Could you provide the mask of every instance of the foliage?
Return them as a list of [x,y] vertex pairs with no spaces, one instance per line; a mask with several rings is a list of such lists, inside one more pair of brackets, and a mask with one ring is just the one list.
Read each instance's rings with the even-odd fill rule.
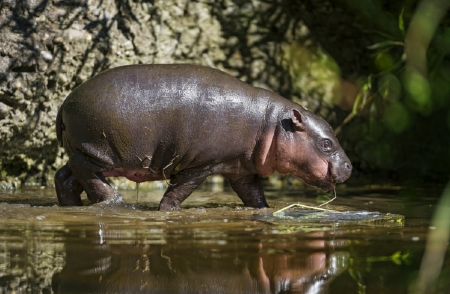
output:
[[[444,0],[398,1],[394,6],[380,0],[365,0],[361,1],[345,1],[375,27],[374,32],[380,36],[380,41],[366,48],[372,53],[373,66],[369,75],[360,79],[361,84],[360,91],[354,103],[352,111],[338,128],[337,132],[343,132],[342,136],[349,139],[348,144],[354,147],[352,158],[356,158],[356,166],[365,171],[384,170],[390,175],[395,174],[412,178],[425,178],[429,180],[447,180],[450,169],[450,131],[450,61],[448,57],[450,52],[450,16],[445,14],[450,4]],[[364,116],[367,120],[359,119]]]

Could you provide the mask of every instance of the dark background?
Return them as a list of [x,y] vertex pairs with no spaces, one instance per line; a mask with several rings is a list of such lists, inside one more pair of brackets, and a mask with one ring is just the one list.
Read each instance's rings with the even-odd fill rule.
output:
[[194,63],[217,67],[253,85],[268,88],[307,107],[326,118],[336,129],[340,140],[355,168],[349,184],[390,184],[413,185],[441,184],[448,180],[450,166],[449,133],[450,53],[449,1],[439,0],[412,1],[350,0],[328,1],[261,0],[193,1],[121,1],[45,0],[27,1],[5,0],[0,3],[0,187],[12,188],[24,185],[53,185],[53,173],[65,162],[62,150],[58,147],[54,127],[55,114],[63,100],[74,87],[102,70],[119,65],[138,63]]

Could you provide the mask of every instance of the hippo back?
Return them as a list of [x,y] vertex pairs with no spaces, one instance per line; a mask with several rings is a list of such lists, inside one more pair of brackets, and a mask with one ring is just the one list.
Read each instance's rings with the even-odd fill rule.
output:
[[225,73],[208,67],[188,65],[133,65],[112,69],[99,74],[81,85],[70,94],[62,106],[62,120],[65,126],[66,134],[63,144],[69,153],[80,150],[102,162],[106,161],[115,167],[135,166],[143,157],[158,154],[158,158],[152,158],[152,166],[157,169],[162,169],[171,160],[175,159],[184,167],[199,165],[205,162],[222,162],[240,156],[248,160],[264,124],[268,123],[266,115],[269,107],[274,108],[274,93],[253,87]]

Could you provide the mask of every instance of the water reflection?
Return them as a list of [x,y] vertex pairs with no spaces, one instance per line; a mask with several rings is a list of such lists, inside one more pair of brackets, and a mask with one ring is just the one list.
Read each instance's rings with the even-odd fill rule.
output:
[[[428,197],[416,202],[403,200],[390,189],[382,195],[380,191],[342,191],[333,203],[333,207],[346,206],[352,209],[404,214],[407,218],[407,226],[375,223],[345,223],[335,220],[317,219],[306,221],[295,216],[293,220],[272,217],[274,211],[297,201],[314,203],[314,198],[300,197],[298,192],[268,193],[268,201],[273,208],[265,210],[246,209],[236,203],[236,195],[228,193],[199,193],[192,195],[181,211],[168,213],[155,211],[161,194],[124,193],[125,204],[112,206],[96,205],[69,208],[57,206],[53,189],[10,192],[0,192],[0,293],[243,293],[382,293],[405,293],[419,268],[425,239],[429,229],[428,219],[433,209],[433,202]],[[449,254],[446,255],[442,277],[448,290]]]
[[[122,238],[129,235],[129,232],[99,226],[98,230],[79,229],[71,230],[65,237],[66,264],[61,271],[53,276],[53,289],[55,293],[276,293],[325,293],[330,282],[347,268],[349,253],[340,250],[333,241],[327,241],[326,232],[308,234],[279,240],[271,238],[241,238],[230,235],[226,243],[219,240],[202,240],[208,242],[196,242],[171,237],[180,234],[169,229],[166,233],[166,244],[155,244],[142,238]],[[117,238],[107,238],[113,235]]]

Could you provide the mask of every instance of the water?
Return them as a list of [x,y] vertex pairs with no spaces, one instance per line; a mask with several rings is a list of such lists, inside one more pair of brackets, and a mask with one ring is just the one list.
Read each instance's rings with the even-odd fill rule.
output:
[[[275,218],[272,212],[300,200],[303,204],[316,205],[317,191],[267,191],[267,201],[274,208],[262,210],[243,208],[236,195],[231,192],[196,191],[183,206],[183,210],[174,212],[159,212],[155,210],[164,191],[121,191],[125,203],[91,205],[82,207],[58,207],[54,189],[24,189],[14,192],[0,191],[0,293],[406,293],[418,273],[432,214],[439,191],[394,187],[365,187],[338,190],[338,197],[328,208],[345,210],[345,206],[357,211],[372,211],[404,215],[405,223],[369,223],[290,219]],[[450,274],[450,254],[446,254],[439,291],[444,294],[450,287],[450,282],[445,276]]]

